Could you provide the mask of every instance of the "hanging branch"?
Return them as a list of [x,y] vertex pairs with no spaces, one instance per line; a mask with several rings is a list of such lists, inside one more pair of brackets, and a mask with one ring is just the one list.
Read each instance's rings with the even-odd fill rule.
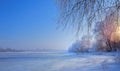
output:
[[[102,21],[106,18],[106,17],[109,11],[114,12],[118,15],[115,17],[119,18],[120,2],[120,0],[57,0],[57,3],[60,9],[60,18],[58,22],[58,23],[63,24],[61,25],[65,27],[65,28],[69,26],[73,28],[74,28],[77,33],[82,32],[81,29],[86,29],[85,27],[86,25],[89,32],[91,27],[95,22]],[[115,24],[118,24],[118,20],[117,18],[117,23]],[[111,16],[112,18],[112,15]]]

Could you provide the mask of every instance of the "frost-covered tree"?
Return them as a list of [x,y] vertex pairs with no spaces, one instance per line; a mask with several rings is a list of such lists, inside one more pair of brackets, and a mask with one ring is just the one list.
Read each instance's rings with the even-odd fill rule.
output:
[[[101,47],[97,48],[100,50],[107,51],[114,51],[119,50],[120,46],[119,48],[120,40],[120,25],[118,24],[116,24],[116,19],[117,21],[116,14],[117,13],[110,12],[109,12],[105,19],[103,21],[99,22],[96,23],[94,31],[95,31],[97,41],[97,45]],[[112,17],[111,18],[111,13],[112,13]]]
[[[89,52],[90,50],[91,48],[92,50],[92,43],[93,45],[92,41],[93,43],[92,36],[91,37],[85,36],[84,36],[79,40],[78,40],[72,44],[73,45],[69,48],[69,52],[77,52],[75,53],[84,52]],[[92,40],[89,40],[90,39]]]
[[[119,13],[120,9],[120,0],[57,0],[58,5],[60,10],[60,18],[58,22],[59,23],[63,25],[61,26],[67,27],[71,27],[76,30],[76,34],[84,32],[83,29],[86,29],[89,37],[90,32],[92,32],[91,29],[92,28],[94,27],[100,29],[99,31],[96,31],[100,34],[98,35],[102,35],[106,43],[107,47],[109,47],[110,51],[113,50],[113,48],[112,50],[114,44],[119,44],[118,41],[114,43],[113,42],[112,40],[117,41],[115,40],[116,38],[114,37],[117,37],[115,33],[117,28],[118,27],[115,27],[120,25],[119,21],[120,19],[120,14],[119,16],[120,12]],[[100,24],[102,24],[102,27],[96,27],[95,25],[99,23],[95,23],[99,21],[100,21]],[[82,34],[78,34],[80,35]]]
[[57,0],[58,5],[60,9],[60,19],[61,20],[57,21],[65,27],[70,26],[73,28],[75,28],[76,31],[81,33],[82,28],[83,29],[86,29],[85,25],[86,26],[87,26],[88,31],[89,31],[93,23],[94,24],[96,22],[101,21],[107,18],[106,16],[107,16],[109,12],[113,12],[111,13],[111,18],[114,18],[114,15],[112,13],[115,13],[116,15],[115,17],[118,19],[114,21],[118,22],[115,24],[118,24],[119,15],[120,5],[120,0]]

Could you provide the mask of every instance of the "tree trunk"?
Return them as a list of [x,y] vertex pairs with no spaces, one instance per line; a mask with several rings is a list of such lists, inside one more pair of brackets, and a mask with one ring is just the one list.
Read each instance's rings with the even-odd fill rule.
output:
[[106,43],[108,47],[107,50],[108,52],[112,51],[112,48],[111,43],[109,39],[108,40],[107,38]]

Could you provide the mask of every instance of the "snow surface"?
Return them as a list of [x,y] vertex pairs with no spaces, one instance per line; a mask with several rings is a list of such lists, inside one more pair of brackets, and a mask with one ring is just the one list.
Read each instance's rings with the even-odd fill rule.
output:
[[0,53],[0,71],[120,71],[119,69],[120,67],[120,62],[118,61],[116,61],[116,54],[117,54],[116,52],[112,53],[86,53],[74,54],[66,52],[36,52],[37,53],[32,52],[28,52],[24,53],[25,52],[20,53],[20,52],[18,53]]

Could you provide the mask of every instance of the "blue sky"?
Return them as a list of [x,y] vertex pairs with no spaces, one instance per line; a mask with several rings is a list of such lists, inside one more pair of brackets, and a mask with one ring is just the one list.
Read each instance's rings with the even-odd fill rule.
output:
[[59,13],[56,5],[55,0],[1,0],[0,3],[0,48],[8,48],[25,49],[67,49],[69,45],[71,45],[72,40],[73,42],[73,34],[68,30],[63,31],[59,29],[59,30],[56,29],[57,25],[55,22],[56,22]]

